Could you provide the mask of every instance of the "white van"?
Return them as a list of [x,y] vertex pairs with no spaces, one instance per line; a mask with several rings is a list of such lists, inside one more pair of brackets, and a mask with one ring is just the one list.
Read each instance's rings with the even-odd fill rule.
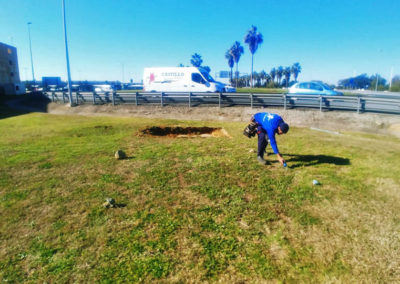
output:
[[147,92],[236,92],[235,88],[220,82],[216,82],[206,71],[201,68],[193,67],[153,67],[144,69],[143,84],[143,90]]

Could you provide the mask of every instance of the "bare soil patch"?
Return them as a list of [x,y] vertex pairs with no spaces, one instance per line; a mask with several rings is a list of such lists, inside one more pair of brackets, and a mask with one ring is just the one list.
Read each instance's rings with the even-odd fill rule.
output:
[[139,135],[152,136],[170,137],[177,138],[200,137],[229,137],[229,134],[225,130],[221,128],[203,127],[182,127],[176,126],[178,127],[158,126],[151,126],[140,131]]

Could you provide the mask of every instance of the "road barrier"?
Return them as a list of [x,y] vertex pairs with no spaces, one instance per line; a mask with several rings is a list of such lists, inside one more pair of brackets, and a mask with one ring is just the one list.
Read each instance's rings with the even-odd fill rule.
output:
[[[89,104],[98,105],[105,104],[120,105],[124,104],[143,105],[158,105],[162,107],[170,105],[185,105],[189,107],[217,105],[220,107],[238,106],[255,107],[283,107],[284,109],[305,108],[315,108],[321,111],[328,110],[337,110],[356,111],[357,113],[368,112],[400,114],[400,99],[394,99],[360,96],[332,96],[289,94],[268,94],[246,93],[226,93],[162,92],[158,93],[138,92],[131,93],[121,92],[73,92],[73,103],[77,105],[84,104]],[[45,95],[54,102],[58,102],[69,103],[69,98],[66,92],[44,92]]]

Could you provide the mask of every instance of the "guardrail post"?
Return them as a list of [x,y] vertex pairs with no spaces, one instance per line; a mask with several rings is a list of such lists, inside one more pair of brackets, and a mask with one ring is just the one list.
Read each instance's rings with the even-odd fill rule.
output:
[[52,102],[54,102],[54,92],[51,93],[52,98]]
[[285,111],[287,107],[287,103],[286,94],[283,95],[284,105],[284,109]]
[[359,114],[360,113],[361,99],[360,97],[357,97],[357,114]]
[[323,100],[322,95],[319,96],[320,102],[320,112],[322,112],[322,98]]
[[96,93],[94,90],[92,93],[93,104],[94,106],[96,104],[96,100],[95,95],[96,97]]
[[161,93],[160,99],[161,105],[162,108],[163,106],[163,97],[164,93],[162,91]]
[[62,92],[63,102],[65,105],[65,92]]
[[253,93],[250,93],[250,103],[252,109],[253,107]]
[[76,95],[76,103],[78,106],[79,102],[79,93],[77,90]]
[[136,92],[135,95],[135,105],[138,106],[138,92]]
[[112,94],[112,105],[115,106],[115,91],[113,91]]
[[189,105],[189,109],[191,106],[191,98],[192,94],[193,93],[189,92],[189,99],[188,101]]
[[219,97],[218,95],[219,101],[219,108],[221,108],[221,100],[222,94],[223,93],[219,92]]

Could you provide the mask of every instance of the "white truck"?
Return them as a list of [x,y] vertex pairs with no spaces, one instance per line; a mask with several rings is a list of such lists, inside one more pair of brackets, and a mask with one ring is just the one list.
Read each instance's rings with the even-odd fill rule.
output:
[[234,87],[215,81],[210,75],[210,74],[201,68],[193,67],[153,67],[149,68],[145,68],[143,78],[143,90],[147,92],[237,92]]

